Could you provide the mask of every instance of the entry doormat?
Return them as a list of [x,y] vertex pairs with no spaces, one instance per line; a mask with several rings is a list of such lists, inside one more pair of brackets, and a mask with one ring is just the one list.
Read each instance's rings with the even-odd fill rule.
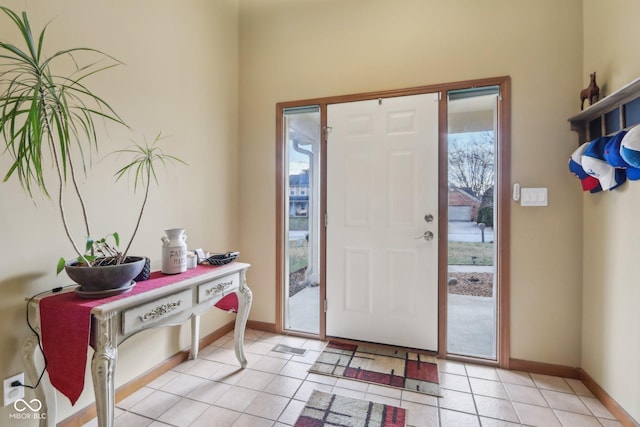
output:
[[354,427],[405,427],[406,410],[394,406],[327,393],[314,390],[293,427],[349,426]]
[[427,394],[439,396],[440,392],[438,368],[435,357],[420,353],[401,350],[375,345],[359,345],[347,344],[330,341],[309,370],[309,372],[357,380],[404,389]]

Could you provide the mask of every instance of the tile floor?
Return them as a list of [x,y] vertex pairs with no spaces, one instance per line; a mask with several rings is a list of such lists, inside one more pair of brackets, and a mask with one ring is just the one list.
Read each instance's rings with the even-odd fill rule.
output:
[[[164,426],[281,427],[293,425],[313,389],[392,404],[408,409],[408,426],[418,427],[513,426],[606,426],[621,426],[610,413],[584,386],[580,381],[448,361],[440,361],[442,397],[438,398],[418,393],[308,373],[308,369],[325,345],[320,341],[246,330],[245,351],[250,365],[242,371],[234,355],[232,334],[228,334],[202,350],[198,359],[186,361],[116,404],[116,425],[127,427],[145,426],[158,427]],[[305,357],[273,352],[272,348],[278,343],[309,349]],[[85,426],[98,426],[95,418]]]

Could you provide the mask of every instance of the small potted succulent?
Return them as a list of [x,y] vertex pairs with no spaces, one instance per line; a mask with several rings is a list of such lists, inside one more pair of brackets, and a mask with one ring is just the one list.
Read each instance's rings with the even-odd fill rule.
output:
[[[100,239],[93,238],[88,212],[78,181],[78,174],[87,172],[90,156],[98,147],[96,119],[126,126],[123,120],[105,100],[90,90],[87,84],[88,77],[122,64],[114,58],[98,50],[83,47],[61,50],[48,57],[44,54],[46,27],[35,38],[26,12],[18,14],[0,5],[0,11],[10,19],[21,35],[22,46],[0,40],[0,137],[5,145],[3,153],[12,157],[12,162],[4,177],[4,182],[16,177],[27,195],[33,198],[36,190],[50,198],[46,165],[53,165],[57,194],[56,202],[66,236],[77,256],[73,261],[65,262],[62,258],[58,263],[58,273],[64,268],[70,277],[88,291],[125,288],[140,273],[145,261],[144,257],[132,257],[127,254],[139,227],[148,197],[151,178],[157,181],[155,165],[184,161],[164,153],[158,145],[160,134],[155,138],[152,144],[138,144],[116,152],[133,155],[132,159],[116,172],[116,181],[126,175],[134,175],[134,192],[138,185],[144,186],[145,195],[130,242],[124,251],[119,251],[119,233]],[[73,237],[65,203],[67,195],[77,199],[84,223],[83,229],[88,239],[80,246]],[[56,68],[69,69],[71,65],[73,71],[66,75],[59,74]],[[128,270],[125,274],[118,270]]]

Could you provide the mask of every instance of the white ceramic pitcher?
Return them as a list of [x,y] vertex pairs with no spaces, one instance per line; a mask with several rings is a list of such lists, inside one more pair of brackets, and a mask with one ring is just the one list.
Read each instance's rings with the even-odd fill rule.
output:
[[175,228],[163,230],[167,236],[162,236],[161,239],[163,245],[162,252],[162,263],[161,272],[165,274],[177,274],[187,270],[187,243],[186,245],[187,236],[184,229]]

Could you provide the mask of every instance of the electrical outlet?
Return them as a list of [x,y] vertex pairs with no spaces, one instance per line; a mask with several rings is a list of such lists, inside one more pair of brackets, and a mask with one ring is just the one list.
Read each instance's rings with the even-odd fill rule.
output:
[[24,384],[24,373],[20,373],[4,380],[3,391],[3,406],[7,406],[24,397],[24,386],[17,386],[13,387],[11,384],[15,381],[18,381],[22,384]]

